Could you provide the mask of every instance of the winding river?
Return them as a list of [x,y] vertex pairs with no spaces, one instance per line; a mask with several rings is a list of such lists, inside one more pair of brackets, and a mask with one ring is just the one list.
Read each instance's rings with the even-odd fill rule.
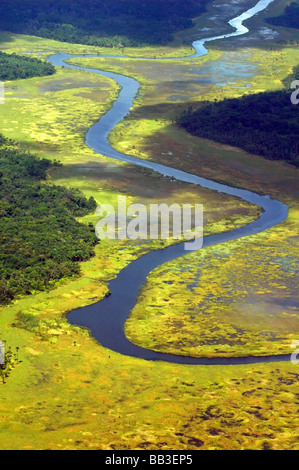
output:
[[[140,347],[130,342],[124,333],[124,325],[131,311],[135,305],[141,288],[150,272],[159,266],[186,254],[184,247],[184,242],[162,249],[153,251],[133,261],[120,272],[117,277],[109,282],[110,296],[93,305],[74,310],[67,315],[70,323],[86,327],[90,330],[94,338],[103,346],[124,355],[140,358],[145,360],[158,361],[195,365],[238,364],[248,364],[262,362],[274,362],[290,360],[290,355],[233,357],[197,358],[157,352]],[[258,233],[284,221],[288,215],[288,208],[279,201],[242,189],[236,188],[222,184],[167,166],[120,153],[111,147],[108,140],[108,136],[111,131],[129,112],[132,106],[140,85],[135,79],[114,73],[72,65],[66,62],[69,59],[85,57],[99,57],[95,55],[72,55],[64,53],[59,53],[47,58],[53,65],[67,67],[101,75],[114,79],[122,87],[118,98],[111,109],[94,125],[90,128],[86,136],[86,144],[100,154],[154,171],[165,176],[181,181],[194,184],[226,194],[238,197],[262,208],[261,216],[255,221],[243,227],[227,232],[203,237],[203,248]],[[264,9],[274,0],[260,0],[256,6],[228,22],[236,30],[231,33],[195,41],[193,45],[195,52],[192,56],[180,58],[181,60],[198,57],[208,53],[204,43],[244,34],[250,31],[242,23]]]

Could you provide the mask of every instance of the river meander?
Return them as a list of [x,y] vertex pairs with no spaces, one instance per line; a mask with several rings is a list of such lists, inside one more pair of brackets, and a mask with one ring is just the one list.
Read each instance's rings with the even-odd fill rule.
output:
[[[86,327],[90,330],[93,336],[101,345],[124,355],[136,357],[146,360],[156,360],[184,364],[204,365],[223,364],[245,364],[261,362],[274,362],[290,360],[290,355],[269,356],[257,357],[253,356],[239,357],[195,358],[152,351],[138,346],[130,342],[124,333],[124,326],[126,321],[137,301],[140,289],[150,272],[162,264],[175,259],[187,253],[183,242],[159,250],[153,251],[133,261],[121,271],[116,278],[109,282],[110,296],[93,305],[87,306],[73,311],[68,314],[68,319],[70,323]],[[120,121],[129,113],[139,89],[140,85],[135,79],[107,71],[73,65],[67,62],[68,59],[99,56],[81,55],[72,55],[64,53],[59,53],[48,58],[51,63],[56,66],[62,66],[97,74],[111,78],[117,82],[121,88],[118,98],[111,109],[95,124],[90,128],[86,135],[86,144],[101,155],[149,169],[170,178],[196,185],[229,195],[235,196],[258,206],[262,209],[261,216],[255,221],[243,227],[227,232],[203,237],[203,247],[211,246],[255,234],[263,231],[284,221],[288,215],[288,209],[286,205],[267,196],[257,194],[250,191],[225,185],[181,170],[150,161],[146,161],[132,156],[123,154],[111,147],[108,138],[109,134]],[[199,40],[192,43],[196,53],[189,57],[183,57],[179,60],[195,58],[208,54],[206,43],[212,41],[245,34],[250,30],[242,23],[267,7],[274,0],[260,0],[256,6],[228,22],[235,30],[231,33]],[[124,57],[118,57],[120,61]]]

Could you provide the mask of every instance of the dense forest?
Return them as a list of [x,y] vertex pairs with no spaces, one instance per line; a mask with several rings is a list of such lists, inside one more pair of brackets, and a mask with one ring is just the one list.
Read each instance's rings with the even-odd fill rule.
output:
[[21,152],[15,144],[0,135],[0,238],[1,242],[0,265],[0,304],[5,304],[17,296],[47,289],[60,279],[78,274],[80,270],[79,262],[89,259],[94,253],[94,247],[97,242],[93,225],[88,226],[77,222],[76,217],[87,214],[95,209],[96,203],[92,197],[88,201],[80,192],[46,183],[48,169],[55,164],[45,159],[39,159],[30,154]]
[[34,58],[19,55],[15,54],[7,54],[0,51],[0,80],[5,81],[18,79],[22,79],[42,76],[51,75],[55,73],[55,67],[51,64],[47,62]]
[[286,27],[295,28],[299,29],[299,3],[292,2],[291,4],[286,7],[283,14],[279,16],[275,17],[267,18],[267,22],[273,25]]
[[0,29],[12,32],[34,35],[69,42],[101,46],[124,45],[160,44],[170,41],[176,31],[192,26],[192,18],[202,14],[209,0],[184,0],[183,7],[181,0],[87,0],[83,2],[79,0],[47,0],[43,1],[37,0],[1,0],[0,9]]
[[292,81],[299,78],[299,66],[294,69],[294,73],[284,80],[285,90],[247,95],[237,99],[226,99],[220,102],[203,102],[195,109],[191,107],[178,117],[177,123],[189,132],[194,135],[241,148],[251,153],[260,155],[273,160],[282,160],[299,167],[299,107],[292,104],[290,98],[291,94],[290,85]]

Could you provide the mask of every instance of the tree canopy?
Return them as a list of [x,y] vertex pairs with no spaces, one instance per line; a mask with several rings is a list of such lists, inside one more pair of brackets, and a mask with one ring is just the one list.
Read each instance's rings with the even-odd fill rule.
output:
[[83,216],[94,210],[96,206],[94,198],[86,199],[78,190],[71,190],[46,182],[47,172],[53,164],[49,160],[37,158],[31,154],[20,151],[17,146],[0,135],[0,238],[1,242],[0,263],[0,304],[5,304],[17,296],[47,289],[54,285],[57,280],[75,275],[80,272],[79,262],[87,260],[94,255],[94,246],[98,242],[93,226],[88,226],[78,222],[75,217]]
[[0,52],[0,80],[4,81],[29,78],[39,76],[44,76],[51,75],[55,73],[55,67],[51,64],[42,60],[25,56],[21,56],[16,54],[7,54],[3,52]]
[[294,73],[284,80],[285,90],[247,95],[240,98],[226,99],[220,102],[204,102],[197,104],[196,110],[191,107],[180,115],[177,120],[178,124],[194,135],[241,148],[251,153],[275,160],[282,160],[299,167],[299,144],[298,140],[299,130],[299,107],[291,103],[291,94],[290,85],[292,81],[299,78],[299,66],[294,69]]
[[127,45],[158,44],[170,41],[176,31],[192,26],[192,18],[202,14],[209,0],[184,0],[183,5],[180,0],[87,0],[83,2],[79,0],[1,0],[0,9],[0,29],[13,32],[28,34],[69,42],[103,46],[122,44]]
[[282,26],[291,28],[295,28],[299,29],[299,3],[293,2],[291,4],[286,7],[283,14],[279,16],[275,17],[267,18],[267,22],[273,25]]

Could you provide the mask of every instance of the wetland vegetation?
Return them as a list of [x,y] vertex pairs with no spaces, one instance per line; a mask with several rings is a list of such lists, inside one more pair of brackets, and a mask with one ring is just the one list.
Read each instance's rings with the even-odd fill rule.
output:
[[[108,281],[132,260],[162,245],[122,241],[118,243],[103,240],[92,248],[96,254],[80,264],[80,275],[60,279],[52,288],[26,295],[16,296],[10,304],[0,308],[0,338],[6,340],[14,365],[4,383],[0,383],[1,415],[1,449],[104,450],[297,450],[298,366],[290,362],[231,366],[193,366],[147,361],[120,355],[99,345],[87,330],[67,323],[66,312],[100,301],[108,294]],[[282,90],[284,80],[298,63],[298,50],[293,42],[288,44],[280,39],[288,36],[287,28],[278,27],[279,35],[266,40],[261,34],[270,25],[263,20],[282,13],[289,0],[275,0],[268,10],[250,21],[251,34],[243,40],[235,38],[213,45],[208,56],[181,64],[174,60],[164,62],[89,58],[76,60],[84,66],[120,72],[138,79],[142,86],[129,115],[111,132],[110,141],[118,150],[185,170],[195,174],[277,198],[289,206],[289,216],[283,224],[245,239],[205,249],[162,266],[151,274],[126,325],[126,334],[136,344],[176,354],[222,356],[288,352],[299,334],[298,315],[298,169],[283,161],[266,159],[242,149],[192,135],[175,124],[176,117],[191,104],[239,98],[247,94]],[[96,203],[115,203],[119,194],[125,194],[131,202],[149,203],[156,202],[202,202],[205,208],[205,233],[223,232],[248,223],[259,216],[259,209],[234,198],[168,179],[97,154],[85,145],[85,132],[113,105],[120,88],[110,79],[79,71],[57,68],[56,75],[5,82],[6,98],[0,110],[3,149],[19,155],[25,168],[24,189],[30,183],[38,195],[45,188],[49,208],[55,190],[71,207],[67,216],[77,223],[92,237],[87,224],[97,222],[93,214],[70,201],[78,189],[87,202],[93,197]],[[216,0],[207,4],[207,12],[196,20],[194,28],[175,34],[176,45],[128,49],[125,55],[157,57],[190,55],[189,43],[200,34],[223,32],[226,20],[249,7],[249,0],[240,0],[239,7]],[[98,54],[99,46],[78,45],[27,35],[5,32],[0,34],[1,51],[44,58],[58,50],[75,54]],[[44,174],[48,179],[28,175],[27,163],[32,162]],[[18,186],[19,176],[14,179],[12,170],[3,156],[9,177],[5,183]],[[26,208],[32,223],[31,203],[36,211],[39,205],[29,193]],[[29,256],[34,260],[34,247],[30,245]],[[7,145],[7,137],[20,143]],[[293,39],[298,30],[290,27]],[[19,360],[13,355],[19,347]],[[120,54],[117,46],[111,53]]]

